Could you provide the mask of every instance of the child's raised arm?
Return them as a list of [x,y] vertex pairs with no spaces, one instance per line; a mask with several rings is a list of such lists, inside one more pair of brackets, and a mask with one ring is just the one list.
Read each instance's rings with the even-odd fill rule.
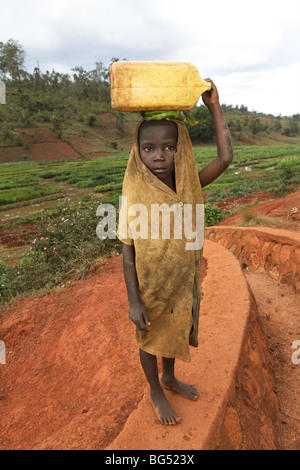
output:
[[145,330],[148,331],[148,327],[150,323],[147,312],[142,302],[140,301],[137,276],[135,265],[135,250],[133,245],[129,245],[123,244],[123,264],[124,276],[127,290],[129,305],[129,317],[134,324],[141,330]]
[[204,187],[211,183],[219,176],[223,173],[233,160],[233,154],[230,131],[229,130],[223,115],[219,100],[218,90],[212,80],[206,78],[206,81],[210,82],[212,86],[210,91],[203,93],[202,98],[203,101],[210,111],[213,119],[215,129],[217,148],[217,157],[202,169],[198,172],[200,181],[202,187]]

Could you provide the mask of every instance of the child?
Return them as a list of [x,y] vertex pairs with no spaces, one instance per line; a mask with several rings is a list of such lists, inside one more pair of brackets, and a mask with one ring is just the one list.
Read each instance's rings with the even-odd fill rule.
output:
[[[123,267],[129,303],[129,316],[135,325],[142,366],[150,387],[150,401],[161,423],[165,425],[173,425],[180,422],[180,418],[168,402],[162,387],[176,392],[189,399],[194,400],[198,399],[198,391],[194,386],[182,383],[174,375],[175,358],[190,362],[189,345],[197,346],[198,324],[200,304],[200,274],[202,247],[194,250],[186,250],[187,239],[177,239],[172,233],[169,239],[152,239],[150,235],[138,238],[130,236],[120,236],[120,225],[117,235],[124,244],[123,249]],[[137,127],[134,143],[128,164],[123,185],[123,196],[127,196],[128,220],[131,208],[134,204],[144,204],[149,211],[152,204],[181,205],[190,204],[194,207],[198,204],[203,204],[202,192],[201,188],[209,184],[222,174],[232,161],[233,157],[230,133],[223,116],[216,87],[212,81],[208,79],[213,87],[202,95],[203,102],[211,112],[216,132],[217,156],[198,173],[191,142],[185,125],[171,120],[151,121],[143,120]],[[160,384],[158,374],[157,357],[162,357],[163,371]],[[150,220],[146,228],[151,227]]]

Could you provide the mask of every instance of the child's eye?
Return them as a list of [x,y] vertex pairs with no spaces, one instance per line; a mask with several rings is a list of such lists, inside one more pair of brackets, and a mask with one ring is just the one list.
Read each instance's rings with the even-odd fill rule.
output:
[[172,145],[168,145],[166,148],[166,150],[170,151],[174,150],[175,147]]
[[144,150],[146,152],[150,152],[152,148],[150,147],[144,147],[143,151]]

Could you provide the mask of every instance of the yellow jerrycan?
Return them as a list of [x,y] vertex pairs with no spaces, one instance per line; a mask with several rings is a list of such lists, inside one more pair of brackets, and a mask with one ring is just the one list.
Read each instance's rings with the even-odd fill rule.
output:
[[197,103],[202,93],[211,89],[211,84],[202,79],[197,69],[192,63],[186,62],[175,62],[121,61],[115,63],[110,67],[111,101],[112,108],[119,111],[179,110],[187,110],[193,108]]

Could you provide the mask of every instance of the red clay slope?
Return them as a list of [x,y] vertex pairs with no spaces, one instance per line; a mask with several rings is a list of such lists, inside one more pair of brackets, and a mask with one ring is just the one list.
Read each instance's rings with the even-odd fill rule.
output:
[[[134,328],[128,319],[128,305],[122,270],[122,257],[105,260],[102,270],[58,293],[16,302],[2,312],[0,338],[5,341],[7,349],[7,366],[0,366],[1,381],[0,396],[0,449],[103,449],[107,447],[123,449],[148,448],[178,449],[221,448],[274,448],[276,444],[273,428],[276,401],[272,391],[273,384],[263,346],[254,318],[250,332],[248,328],[251,302],[246,281],[240,270],[238,262],[229,251],[217,244],[207,241],[205,247],[205,255],[208,259],[208,273],[204,281],[204,296],[200,325],[199,349],[193,349],[192,365],[178,363],[179,378],[196,383],[201,394],[197,402],[190,402],[169,392],[170,401],[182,418],[182,424],[174,427],[163,427],[158,421],[148,401],[145,381],[139,362]],[[236,393],[236,383],[240,383],[240,395]]]
[[26,147],[21,146],[17,147],[0,147],[0,163],[20,161],[28,160],[33,161],[44,161],[79,158],[79,154],[69,145],[58,138],[55,133],[48,129],[32,128],[34,129],[17,129],[16,131],[21,138],[25,143]]

